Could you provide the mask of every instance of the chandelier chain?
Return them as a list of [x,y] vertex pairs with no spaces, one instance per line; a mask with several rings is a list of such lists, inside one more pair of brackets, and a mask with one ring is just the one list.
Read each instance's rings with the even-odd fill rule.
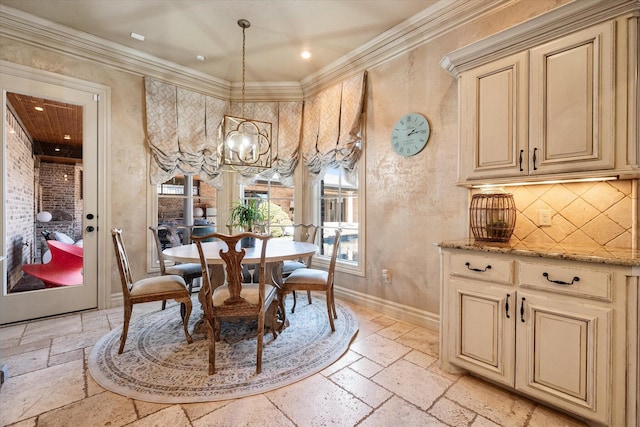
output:
[[243,37],[242,52],[242,108],[241,106],[242,114],[243,119],[245,116],[245,73],[246,69],[245,52],[245,42],[246,38],[245,33],[246,28],[244,25],[242,28]]

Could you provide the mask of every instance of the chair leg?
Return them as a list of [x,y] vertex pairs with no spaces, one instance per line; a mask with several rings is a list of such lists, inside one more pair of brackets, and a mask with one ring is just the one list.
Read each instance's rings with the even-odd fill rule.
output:
[[335,306],[335,300],[334,291],[333,287],[330,288],[331,296],[331,304],[334,318],[337,319],[337,312]]
[[296,302],[296,291],[294,290],[292,292],[293,302],[292,311],[290,312],[294,313],[295,312]]
[[258,316],[257,345],[257,355],[256,370],[256,374],[261,374],[262,355],[262,351],[264,334],[264,325],[265,313],[263,312]]
[[175,300],[181,304],[181,315],[183,323],[184,330],[187,342],[192,344],[193,340],[188,331],[188,325],[189,319],[192,309],[192,304],[190,298],[183,298],[185,299]]
[[208,366],[208,374],[211,375],[215,373],[215,340],[216,342],[215,333],[215,328],[212,324],[213,320],[209,321],[207,318],[206,321],[208,341],[208,359],[209,357]]
[[307,291],[308,303],[311,304],[312,304],[311,291]]
[[327,310],[329,321],[331,328],[332,331],[335,332],[334,317],[333,319],[332,312],[332,303],[331,290],[329,287],[326,292],[326,302]]
[[122,332],[120,339],[120,344],[118,354],[121,354],[123,351],[127,337],[129,324],[131,316],[132,310],[132,305],[125,305],[124,310],[124,320]]
[[166,300],[163,300],[162,303],[162,308],[160,309],[165,310],[166,306]]

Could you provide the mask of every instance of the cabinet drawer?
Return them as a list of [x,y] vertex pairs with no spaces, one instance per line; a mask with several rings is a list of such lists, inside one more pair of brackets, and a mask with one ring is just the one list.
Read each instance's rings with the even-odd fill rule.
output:
[[544,290],[559,293],[573,295],[610,302],[612,298],[612,272],[586,268],[570,266],[563,266],[540,263],[519,262],[519,287]]
[[493,283],[498,283],[510,285],[513,284],[513,260],[503,259],[489,256],[477,255],[469,253],[457,253],[451,255],[451,267],[450,272],[451,276],[457,276],[486,281]]

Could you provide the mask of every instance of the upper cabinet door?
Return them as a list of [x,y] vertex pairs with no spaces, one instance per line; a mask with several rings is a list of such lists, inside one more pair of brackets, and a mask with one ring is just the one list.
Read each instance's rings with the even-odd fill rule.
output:
[[460,181],[488,177],[501,177],[527,174],[527,130],[528,80],[527,53],[523,52],[484,65],[462,74],[460,82],[461,86],[461,158]]
[[529,174],[542,174],[615,168],[615,21],[610,21],[563,37],[530,50],[530,65]]

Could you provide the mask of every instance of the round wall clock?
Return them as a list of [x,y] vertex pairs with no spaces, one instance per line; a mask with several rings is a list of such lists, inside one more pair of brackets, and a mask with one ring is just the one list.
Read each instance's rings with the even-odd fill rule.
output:
[[391,139],[391,144],[394,150],[399,154],[403,156],[412,156],[418,153],[425,147],[430,135],[430,126],[428,120],[422,115],[418,113],[410,113],[401,117],[397,122],[392,132]]

